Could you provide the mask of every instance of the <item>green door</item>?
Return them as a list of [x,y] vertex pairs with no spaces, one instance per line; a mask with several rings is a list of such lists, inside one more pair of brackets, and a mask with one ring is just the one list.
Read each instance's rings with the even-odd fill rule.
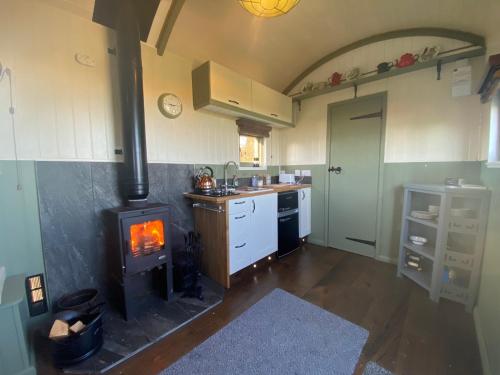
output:
[[383,110],[384,96],[378,95],[357,99],[331,106],[330,121],[329,200],[328,246],[372,257],[375,257],[379,179],[379,173],[381,154],[383,123]]

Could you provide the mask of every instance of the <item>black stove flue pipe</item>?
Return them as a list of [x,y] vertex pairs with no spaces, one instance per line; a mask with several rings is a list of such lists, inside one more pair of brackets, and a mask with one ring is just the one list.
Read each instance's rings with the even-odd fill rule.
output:
[[147,163],[147,153],[145,133],[145,124],[142,67],[139,21],[136,17],[135,8],[131,0],[120,0],[117,7],[116,30],[117,52],[121,101],[123,147],[125,170],[122,182],[125,195],[130,205],[136,205],[147,202],[147,197],[149,193],[149,187]]

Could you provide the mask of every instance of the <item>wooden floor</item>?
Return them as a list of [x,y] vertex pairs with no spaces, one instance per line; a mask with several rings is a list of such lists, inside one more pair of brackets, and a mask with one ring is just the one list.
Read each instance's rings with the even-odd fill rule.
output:
[[436,304],[430,301],[426,292],[411,281],[397,278],[395,266],[364,257],[344,252],[311,245],[307,245],[300,250],[280,261],[259,265],[257,269],[245,270],[234,278],[233,286],[226,294],[224,302],[213,310],[165,339],[112,370],[111,374],[155,374],[165,368],[223,327],[276,287],[281,288],[369,330],[368,341],[364,348],[355,374],[361,374],[367,361],[374,361],[397,374],[411,375],[415,374],[430,375],[481,375],[480,359],[474,329],[472,315],[465,312],[463,306],[447,301]]

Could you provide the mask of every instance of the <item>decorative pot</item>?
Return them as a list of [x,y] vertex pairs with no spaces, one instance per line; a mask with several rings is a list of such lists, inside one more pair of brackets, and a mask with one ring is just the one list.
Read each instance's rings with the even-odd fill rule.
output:
[[340,84],[342,80],[342,74],[337,72],[335,72],[330,76],[332,77],[329,77],[328,81],[331,86],[335,86]]
[[383,62],[377,65],[377,73],[380,74],[388,71],[393,67],[393,63],[385,62]]
[[394,65],[399,68],[402,68],[410,66],[414,64],[417,60],[418,56],[410,53],[405,53],[399,58],[400,59],[395,61]]

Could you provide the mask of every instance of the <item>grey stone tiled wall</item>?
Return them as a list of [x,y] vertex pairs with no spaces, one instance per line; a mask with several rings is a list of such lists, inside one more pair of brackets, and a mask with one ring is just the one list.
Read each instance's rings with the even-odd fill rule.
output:
[[[106,277],[105,270],[106,258],[104,242],[103,210],[123,205],[118,182],[123,163],[71,162],[51,162],[41,161],[36,163],[37,183],[39,200],[42,243],[49,296],[53,302],[63,294],[84,288],[94,287],[105,293]],[[174,249],[182,247],[184,242],[183,234],[193,229],[193,219],[190,201],[183,197],[181,193],[192,190],[193,165],[179,164],[149,164],[150,191],[149,202],[153,203],[160,202],[170,205],[173,223],[173,235],[172,244]]]

